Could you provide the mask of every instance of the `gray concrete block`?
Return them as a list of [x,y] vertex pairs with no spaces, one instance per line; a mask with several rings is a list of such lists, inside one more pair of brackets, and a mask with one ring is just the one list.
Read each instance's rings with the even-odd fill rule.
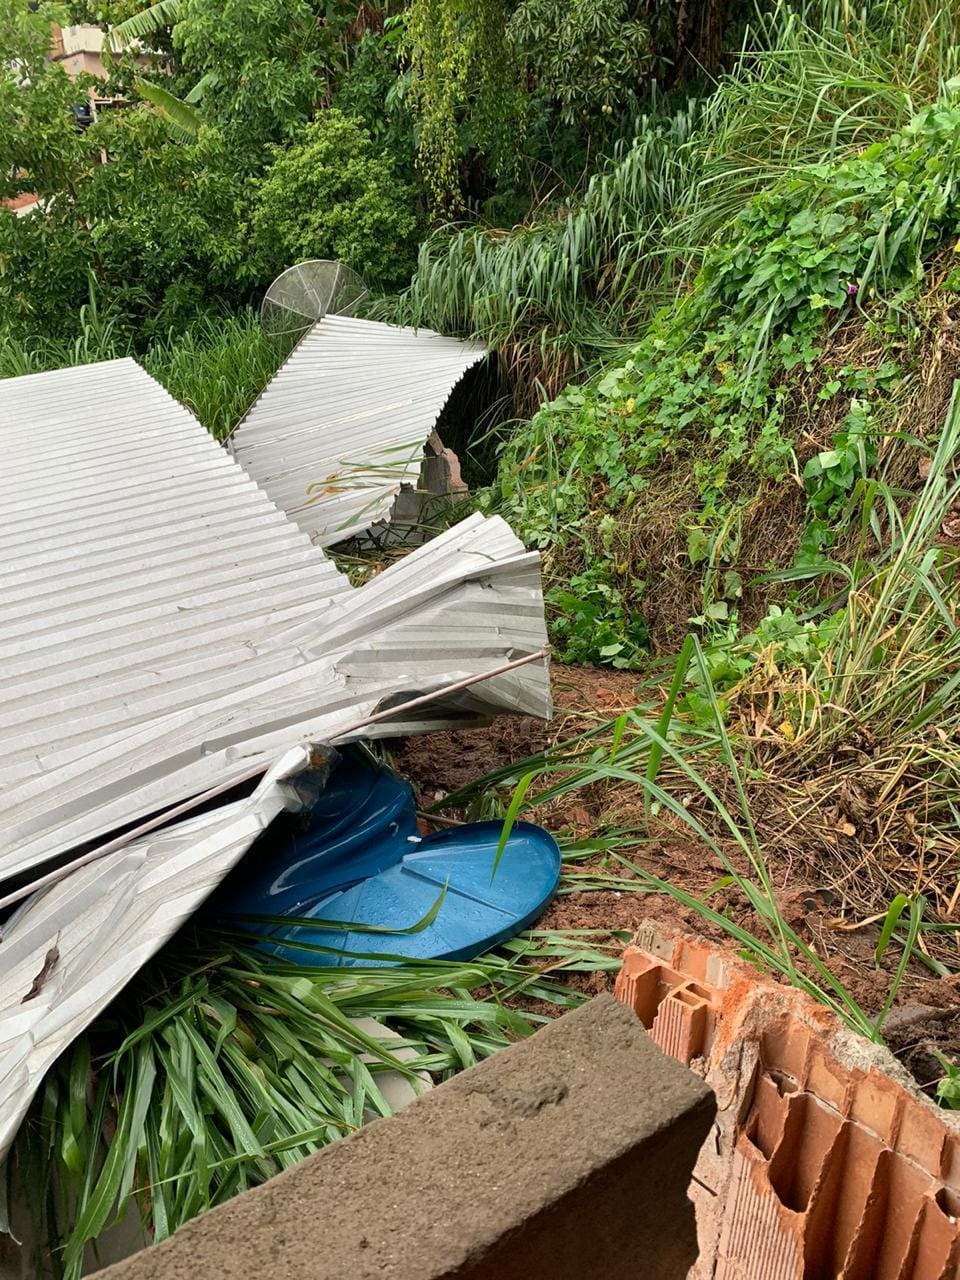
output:
[[696,1258],[695,1222],[687,1192],[691,1171],[715,1113],[713,1094],[698,1077],[656,1048],[634,1015],[605,995],[425,1095],[392,1119],[376,1122],[258,1188],[192,1222],[165,1242],[98,1274],[104,1280],[491,1280],[680,1280]]

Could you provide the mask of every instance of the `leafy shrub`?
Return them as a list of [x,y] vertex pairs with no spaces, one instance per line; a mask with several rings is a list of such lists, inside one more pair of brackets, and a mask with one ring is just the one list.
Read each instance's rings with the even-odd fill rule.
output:
[[57,215],[59,211],[35,211],[19,219],[12,211],[0,208],[0,341],[11,335],[23,337],[29,334],[64,336],[67,324],[75,330],[94,259],[89,235],[71,220]]
[[237,304],[246,301],[257,280],[251,268],[243,232],[243,187],[233,168],[230,150],[217,130],[204,129],[190,146],[171,143],[162,120],[146,108],[105,115],[97,125],[97,142],[109,158],[93,170],[80,196],[80,213],[90,228],[104,292],[144,326],[141,341],[188,324],[214,304]]
[[598,132],[601,137],[609,134],[608,120],[626,113],[639,113],[640,93],[648,87],[645,82],[654,62],[650,49],[650,28],[637,9],[643,7],[630,0],[522,0],[508,23],[508,36],[519,52],[538,94],[554,101],[562,123],[585,126],[588,134]]
[[610,578],[609,565],[601,564],[574,575],[568,584],[555,586],[546,594],[546,604],[553,617],[552,635],[563,661],[572,663],[599,660],[620,668],[636,666],[645,654],[648,641],[647,627],[638,611],[626,612],[623,592]]
[[[513,437],[504,455],[500,485],[505,506],[529,539],[562,555],[564,572],[578,574],[584,564],[619,591],[615,615],[630,619],[638,604],[630,584],[644,575],[627,540],[603,537],[603,520],[614,512],[621,528],[664,505],[670,475],[684,475],[686,507],[670,517],[685,528],[689,563],[714,577],[736,555],[736,520],[761,483],[780,484],[797,466],[791,407],[796,383],[820,372],[826,324],[835,328],[859,306],[890,298],[898,308],[922,286],[925,261],[959,223],[960,106],[927,107],[903,131],[847,160],[805,167],[752,200],[735,220],[729,237],[708,252],[691,293],[678,307],[658,315],[628,358],[585,388],[570,388]],[[835,519],[875,455],[878,420],[862,406],[863,395],[879,395],[898,369],[888,362],[866,371],[853,366],[822,380],[827,397],[851,398],[843,429],[806,472],[811,516]],[[556,521],[557,497],[544,504],[545,490],[563,491],[564,521]],[[621,625],[617,641],[630,644],[630,633]],[[614,643],[604,630],[604,650]]]
[[7,336],[0,329],[0,378],[15,377],[99,361],[120,358],[131,354],[130,334],[125,332],[116,309],[111,307],[101,308],[98,302],[95,277],[91,271],[88,277],[88,301],[82,305],[73,320],[70,337],[56,337],[49,334],[32,334],[27,337]]
[[[54,9],[20,0],[0,0],[0,199],[35,192],[41,202],[26,218],[0,206],[0,335],[25,340],[74,341],[92,273],[100,306],[127,331],[139,352],[172,328],[185,329],[204,313],[243,306],[291,255],[339,256],[391,284],[407,276],[415,221],[412,191],[394,176],[393,166],[358,125],[331,111],[303,133],[316,99],[328,92],[319,71],[333,55],[326,30],[306,3],[296,6],[232,0],[226,10],[206,0],[182,0],[172,41],[183,58],[179,80],[194,78],[202,103],[201,126],[190,133],[147,105],[103,113],[86,129],[77,128],[75,109],[95,83],[92,76],[70,81],[62,64],[48,60]],[[300,139],[263,183],[256,205],[265,253],[250,254],[251,175],[262,170],[270,145],[293,136]]]
[[0,0],[0,201],[23,194],[35,194],[41,201],[39,208],[19,219],[10,209],[0,208],[0,334],[31,325],[40,329],[59,324],[66,308],[75,312],[86,296],[88,271],[92,261],[90,238],[72,214],[72,203],[97,155],[88,132],[78,130],[74,110],[95,82],[86,74],[71,82],[63,65],[48,60],[51,36],[49,16],[20,0]]
[[293,140],[327,90],[325,74],[331,57],[327,29],[306,0],[180,0],[178,19],[173,29],[173,46],[179,57],[182,76],[199,88],[204,119],[221,130],[230,143],[236,168],[245,173],[259,170],[268,145]]
[[276,149],[272,165],[258,186],[252,218],[254,243],[267,274],[276,274],[293,263],[310,257],[342,260],[372,283],[396,285],[407,277],[412,267],[416,221],[413,190],[397,178],[390,154],[376,150],[366,130],[336,109],[324,111],[300,133],[298,142],[283,151]]
[[751,631],[742,631],[734,615],[721,628],[716,626],[703,653],[702,671],[689,676],[682,706],[695,722],[705,726],[710,724],[712,695],[720,697],[721,708],[729,691],[734,690],[756,672],[760,663],[771,678],[778,672],[803,670],[809,672],[820,662],[842,620],[840,613],[828,614],[814,620],[790,607],[771,605],[766,614]]
[[138,329],[137,345],[141,347],[170,327],[186,325],[214,304],[243,304],[255,283],[242,230],[243,188],[232,169],[229,151],[217,131],[205,129],[191,146],[171,143],[163,120],[145,108],[106,113],[80,135],[78,145],[62,153],[58,168],[44,187],[42,157],[23,172],[20,182],[33,184],[42,197],[40,206],[23,218],[0,209],[0,333],[70,340],[78,333],[78,310],[87,297],[89,277],[93,274],[100,303],[131,330]]
[[415,177],[415,134],[414,121],[406,100],[407,74],[397,77],[398,48],[402,35],[402,18],[386,18],[383,33],[366,31],[352,50],[351,60],[331,104],[345,115],[356,119],[369,134],[375,148],[390,153],[397,175],[411,183]]
[[837,516],[847,503],[858,479],[866,477],[871,471],[877,459],[876,437],[877,431],[869,405],[863,401],[853,398],[841,431],[834,435],[831,449],[817,453],[808,461],[803,470],[809,509],[815,516],[829,518]]

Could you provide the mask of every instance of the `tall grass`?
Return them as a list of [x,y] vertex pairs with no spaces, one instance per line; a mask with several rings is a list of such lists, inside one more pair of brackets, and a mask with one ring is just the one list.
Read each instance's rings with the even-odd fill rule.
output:
[[687,179],[680,158],[696,127],[700,109],[692,103],[677,112],[651,115],[640,120],[634,141],[619,148],[609,169],[591,178],[581,198],[544,212],[528,224],[505,232],[472,226],[438,232],[421,245],[416,276],[399,299],[383,301],[373,313],[396,322],[479,336],[500,352],[518,378],[538,377],[550,395],[599,353],[617,348],[636,311],[668,297],[672,263],[663,259],[661,234],[664,215],[678,199]]
[[141,356],[136,352],[130,331],[115,313],[99,307],[93,289],[89,301],[80,311],[75,339],[57,340],[38,335],[29,340],[0,339],[0,379],[129,356],[134,356],[174,397],[184,404],[219,441],[228,436],[290,352],[293,341],[265,334],[254,311],[231,315],[202,317],[185,330],[169,332],[166,337],[156,340]]
[[232,431],[289,353],[294,340],[266,335],[255,313],[248,311],[236,316],[205,317],[181,334],[171,333],[163,340],[154,343],[142,359],[143,366],[177,399],[194,413],[215,438],[222,440]]
[[41,335],[25,340],[0,335],[0,379],[26,375],[131,355],[132,341],[116,313],[99,307],[95,286],[91,276],[89,299],[79,310],[75,337],[71,340],[60,340]]
[[703,251],[754,194],[807,163],[829,163],[881,139],[907,124],[919,108],[945,94],[947,84],[960,70],[960,13],[954,5],[923,0],[811,0],[798,6],[780,2],[771,12],[760,9],[735,67],[704,104],[700,125],[681,163],[692,179],[671,220],[669,235],[688,268],[698,266]]
[[633,142],[622,145],[580,194],[555,207],[545,207],[526,224],[507,231],[473,226],[439,230],[423,244],[412,285],[398,298],[380,302],[379,316],[483,339],[500,352],[516,374],[519,408],[529,410],[542,393],[550,398],[570,379],[634,336],[654,311],[675,296],[710,244],[751,195],[798,166],[842,157],[906,124],[920,104],[935,98],[960,67],[960,15],[955,6],[923,0],[814,0],[759,10],[732,68],[707,97],[678,106],[655,100],[650,113],[639,121]]

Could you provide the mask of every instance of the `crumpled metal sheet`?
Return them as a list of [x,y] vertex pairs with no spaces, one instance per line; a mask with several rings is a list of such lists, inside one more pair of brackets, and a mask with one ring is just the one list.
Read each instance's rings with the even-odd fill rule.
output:
[[[188,413],[130,359],[4,381],[0,398],[0,786],[0,885],[168,806],[280,759],[250,797],[158,831],[91,863],[30,898],[3,926],[0,958],[0,1159],[49,1065],[198,906],[280,810],[300,803],[291,782],[311,755],[308,744],[358,737],[357,720],[541,649],[546,640],[538,563],[502,520],[471,516],[356,590]],[[534,663],[362,731],[363,735],[417,732],[476,721],[503,710],[548,716],[550,704],[546,665]]]
[[302,807],[296,779],[315,766],[309,747],[299,747],[283,756],[250,796],[145,837],[74,872],[45,891],[36,894],[3,926],[0,944],[3,966],[0,984],[0,1161],[5,1156],[46,1070],[200,904],[280,812]]
[[400,486],[417,484],[425,445],[450,394],[467,371],[486,356],[484,345],[445,337],[428,330],[405,328],[339,315],[326,315],[309,331],[250,410],[232,438],[231,447],[244,468],[317,545],[326,546],[361,534],[388,518]]
[[[33,897],[5,923],[0,944],[0,1158],[4,1154],[46,1069],[209,894],[275,815],[299,802],[291,781],[310,757],[309,742],[348,740],[364,717],[537,651],[546,643],[538,563],[502,520],[471,516],[356,590],[183,408],[129,359],[4,381],[0,403],[0,767],[0,886],[187,797],[279,760],[251,796],[158,831],[83,867]],[[363,735],[417,732],[476,721],[498,712],[550,714],[546,664],[532,664],[362,731]]]
[[[262,763],[263,768],[296,743],[330,739],[350,721],[540,649],[546,641],[538,563],[502,520],[472,516],[356,590],[183,408],[132,361],[122,360],[6,380],[0,400],[0,791],[0,882]],[[377,734],[417,732],[510,710],[545,717],[551,708],[545,664],[538,663],[483,683],[444,704],[375,728]]]

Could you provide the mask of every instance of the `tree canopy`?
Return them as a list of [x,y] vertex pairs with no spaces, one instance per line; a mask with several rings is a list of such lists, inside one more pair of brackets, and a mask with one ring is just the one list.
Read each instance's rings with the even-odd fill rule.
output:
[[[0,0],[0,199],[35,193],[40,202],[26,218],[0,206],[0,335],[68,335],[92,289],[138,348],[212,310],[231,310],[253,300],[273,275],[304,256],[337,256],[366,277],[373,289],[397,289],[409,281],[424,232],[451,217],[507,223],[527,218],[546,195],[574,198],[592,159],[631,133],[634,119],[684,41],[682,4],[666,0],[475,0],[156,0],[75,0],[63,6],[45,0]],[[91,76],[70,79],[62,62],[51,59],[54,23],[95,22],[105,31],[107,82],[97,90],[123,104],[89,123],[80,116],[96,83]]]

